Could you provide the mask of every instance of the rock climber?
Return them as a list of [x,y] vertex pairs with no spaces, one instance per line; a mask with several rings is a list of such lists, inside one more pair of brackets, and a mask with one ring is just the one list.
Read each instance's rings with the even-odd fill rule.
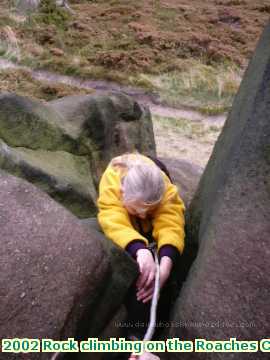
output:
[[158,253],[159,261],[161,295],[158,311],[158,319],[168,319],[169,310],[167,305],[162,300],[164,292],[168,295],[165,289],[174,265],[178,260],[184,249],[184,204],[179,195],[177,187],[171,181],[169,172],[164,164],[157,159],[148,157],[138,153],[131,153],[119,156],[112,159],[102,176],[99,186],[98,209],[98,221],[106,237],[126,251],[136,260],[139,270],[139,276],[129,290],[125,302],[127,310],[126,332],[125,337],[134,338],[142,340],[149,320],[150,302],[153,296],[156,267],[151,249],[148,245],[154,244]]

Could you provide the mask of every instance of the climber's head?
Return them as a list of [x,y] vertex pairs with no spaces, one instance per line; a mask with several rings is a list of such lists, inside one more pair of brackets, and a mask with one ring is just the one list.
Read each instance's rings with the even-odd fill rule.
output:
[[131,215],[137,216],[141,218],[145,218],[152,211],[156,209],[162,199],[164,193],[165,187],[163,176],[161,170],[154,164],[147,163],[142,161],[138,162],[135,161],[128,169],[127,173],[122,179],[122,185],[121,189],[123,205]]

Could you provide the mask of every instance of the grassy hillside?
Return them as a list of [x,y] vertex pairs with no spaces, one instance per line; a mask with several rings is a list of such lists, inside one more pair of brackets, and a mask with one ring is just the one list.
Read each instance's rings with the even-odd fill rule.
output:
[[168,103],[175,106],[184,105],[196,107],[206,112],[213,113],[222,112],[228,108],[241,78],[241,74],[250,57],[261,32],[269,17],[270,11],[269,0],[174,0],[96,0],[69,1],[74,13],[70,13],[61,8],[56,8],[53,0],[43,0],[37,13],[24,17],[16,11],[15,1],[1,0],[0,5],[0,55],[33,68],[44,68],[66,74],[86,77],[107,79],[157,90]]

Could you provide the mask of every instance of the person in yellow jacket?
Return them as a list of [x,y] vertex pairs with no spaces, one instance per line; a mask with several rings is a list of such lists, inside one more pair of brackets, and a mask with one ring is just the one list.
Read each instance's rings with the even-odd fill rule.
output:
[[[160,276],[160,285],[162,289],[170,275],[174,263],[184,248],[184,204],[180,197],[176,186],[171,182],[166,167],[160,162],[155,161],[143,155],[136,153],[134,154],[126,154],[112,159],[102,176],[99,186],[98,209],[98,220],[101,227],[106,236],[123,249],[127,251],[137,262],[140,274],[136,282],[132,297],[136,296],[135,302],[140,303],[141,308],[151,300],[153,293],[156,267],[152,253],[148,248],[149,242],[155,242],[159,256]],[[140,313],[145,311],[137,309]]]

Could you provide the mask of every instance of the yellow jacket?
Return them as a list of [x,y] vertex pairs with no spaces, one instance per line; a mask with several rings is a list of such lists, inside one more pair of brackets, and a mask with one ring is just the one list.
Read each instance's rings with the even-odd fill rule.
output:
[[[120,191],[121,185],[121,179],[124,175],[123,171],[116,166],[114,166],[112,161],[104,172],[99,185],[99,196],[97,204],[99,209],[98,220],[106,236],[124,249],[132,240],[143,240],[147,246],[148,242],[146,237],[141,234],[138,229],[138,219],[128,213],[122,204]],[[157,244],[158,250],[164,245],[171,245],[178,249],[181,254],[184,248],[184,204],[178,194],[177,187],[171,183],[168,177],[162,172],[164,177],[165,187],[165,192],[161,202],[151,215],[151,217],[144,220],[139,220],[145,233],[152,229],[152,235]],[[144,158],[144,161],[154,163],[150,159],[142,155],[136,155]]]

